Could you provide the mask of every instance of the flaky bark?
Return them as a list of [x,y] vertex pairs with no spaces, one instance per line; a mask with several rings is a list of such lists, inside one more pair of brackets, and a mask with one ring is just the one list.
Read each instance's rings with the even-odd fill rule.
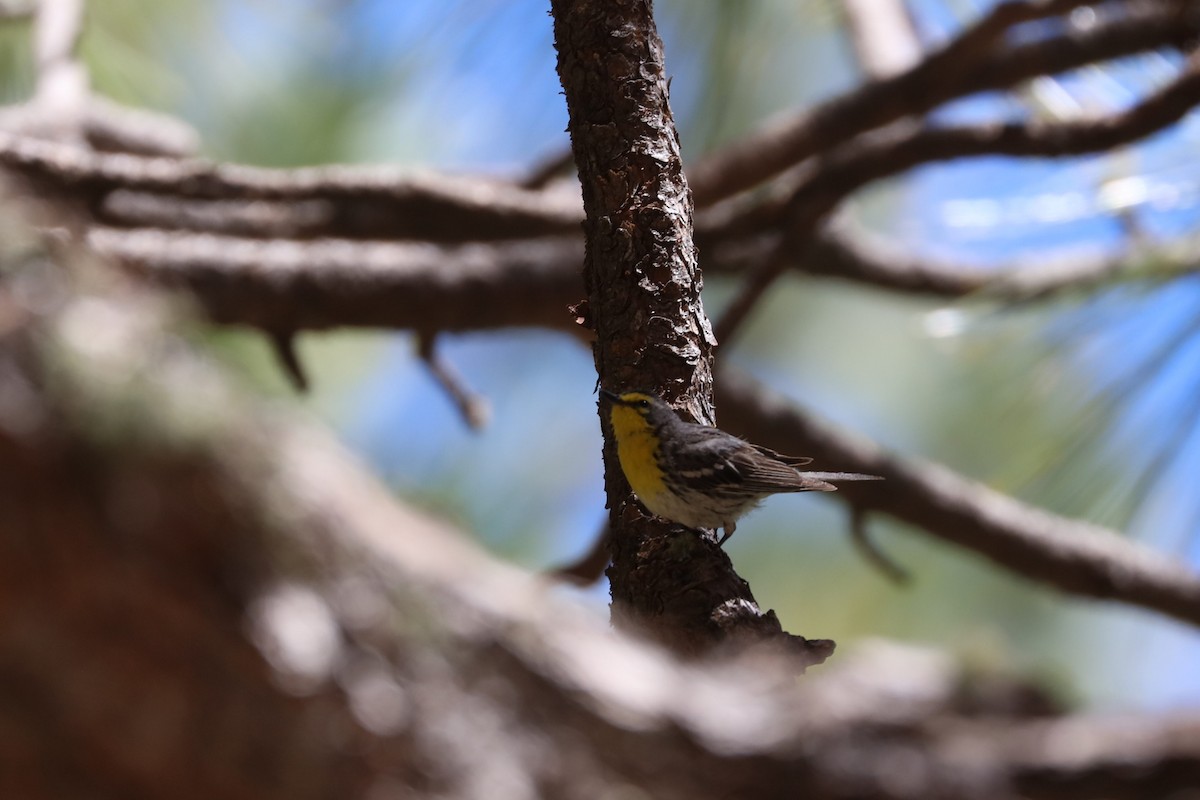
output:
[[[596,332],[594,351],[600,385],[613,390],[647,388],[682,406],[695,419],[712,422],[712,350],[715,343],[700,298],[701,281],[693,237],[692,207],[668,100],[661,46],[648,0],[601,2],[559,0],[552,3],[559,71],[569,109],[572,144],[583,190],[586,248],[584,270],[587,305],[582,315]],[[617,460],[612,436],[607,436],[604,451],[606,489],[610,511],[612,562],[609,572],[615,621],[646,630],[681,652],[698,653],[735,640],[778,643],[797,653],[801,666],[824,659],[833,643],[785,635],[773,612],[763,613],[722,549],[696,532],[646,517],[632,497]]]

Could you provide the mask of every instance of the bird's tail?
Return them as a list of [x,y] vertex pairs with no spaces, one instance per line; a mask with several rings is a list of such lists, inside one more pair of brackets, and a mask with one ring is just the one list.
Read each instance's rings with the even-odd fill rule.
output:
[[883,476],[856,473],[834,472],[798,471],[802,476],[816,480],[828,482],[847,481],[867,481],[884,480]]

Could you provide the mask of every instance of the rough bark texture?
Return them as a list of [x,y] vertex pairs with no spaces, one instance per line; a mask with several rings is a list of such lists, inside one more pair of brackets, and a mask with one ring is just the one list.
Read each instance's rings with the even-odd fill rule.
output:
[[[648,0],[605,2],[558,0],[552,3],[559,71],[569,110],[572,145],[583,191],[586,247],[584,278],[587,295],[585,319],[595,331],[595,357],[600,384],[614,391],[649,388],[684,409],[694,419],[712,423],[712,350],[715,342],[700,300],[701,281],[693,237],[693,210],[668,101],[661,47]],[[785,634],[773,613],[760,611],[746,583],[736,575],[726,554],[711,541],[690,530],[648,519],[633,500],[617,460],[611,436],[606,436],[604,461],[612,535],[612,565],[609,570],[614,620],[647,630],[682,653],[698,653],[735,640],[772,641],[794,649],[803,664],[822,660],[832,649],[830,641],[811,642]]]

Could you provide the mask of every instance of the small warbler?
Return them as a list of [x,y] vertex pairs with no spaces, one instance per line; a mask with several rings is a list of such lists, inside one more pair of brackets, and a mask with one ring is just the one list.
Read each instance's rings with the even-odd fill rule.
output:
[[715,427],[686,422],[658,396],[642,392],[615,393],[602,389],[599,394],[610,403],[609,416],[622,470],[641,503],[651,513],[692,528],[724,528],[721,545],[734,533],[737,520],[770,494],[810,491],[835,491],[832,481],[882,480],[880,476],[852,473],[798,471],[812,459],[782,455],[765,447],[748,443]]

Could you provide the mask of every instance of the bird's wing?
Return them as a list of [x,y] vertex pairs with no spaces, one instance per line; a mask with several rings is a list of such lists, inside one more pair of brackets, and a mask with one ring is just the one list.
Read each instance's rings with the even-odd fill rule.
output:
[[809,463],[809,458],[783,456],[765,447],[744,444],[730,459],[741,475],[743,488],[751,492],[762,493],[812,491],[835,491],[836,487],[818,477],[799,472],[796,467]]
[[746,443],[715,428],[699,425],[690,424],[687,434],[689,444],[687,448],[677,453],[675,469],[694,489],[706,491],[722,485],[740,484],[744,478],[731,457]]
[[751,445],[760,454],[767,457],[781,462],[791,467],[800,467],[811,463],[813,459],[809,457],[785,455],[766,447],[759,445]]
[[810,462],[809,458],[784,456],[768,449],[753,445],[715,428],[697,425],[689,431],[690,444],[685,453],[680,456],[676,468],[696,490],[710,490],[722,486],[737,486],[740,490],[753,494],[808,491],[833,491],[836,487],[816,477],[806,477],[795,468]]

